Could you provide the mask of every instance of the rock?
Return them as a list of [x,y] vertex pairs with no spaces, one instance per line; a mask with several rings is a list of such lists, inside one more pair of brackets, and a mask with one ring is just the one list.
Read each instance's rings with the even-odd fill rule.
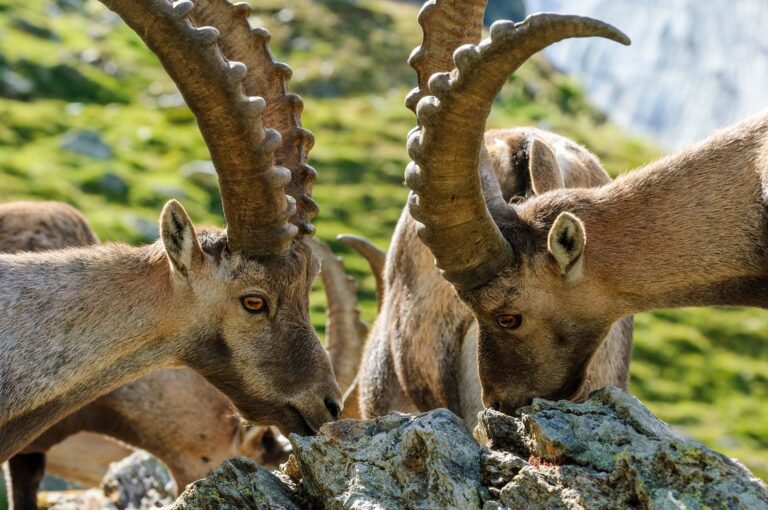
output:
[[320,436],[302,437],[292,434],[290,438],[302,478],[302,489],[310,500],[320,507],[330,509],[375,508],[460,508],[465,509],[480,508],[482,491],[480,465],[480,448],[467,431],[461,419],[444,409],[415,415],[393,414],[373,420],[346,420],[322,426]]
[[34,91],[34,84],[27,78],[10,69],[6,69],[0,68],[0,96],[15,99],[28,99]]
[[157,458],[142,450],[138,450],[132,454],[118,462],[111,464],[101,484],[102,489],[106,497],[119,509],[133,509],[156,508],[173,503],[177,490],[176,484],[168,470]]
[[190,484],[178,499],[166,510],[206,510],[213,509],[297,510],[303,507],[295,496],[277,477],[248,458],[238,457],[225,462],[206,478]]
[[180,171],[181,175],[186,179],[206,189],[217,189],[218,183],[218,177],[213,163],[209,160],[193,160],[181,166]]
[[173,503],[177,491],[176,484],[166,467],[153,456],[143,450],[138,450],[126,458],[111,464],[101,483],[101,489],[90,489],[83,491],[52,491],[40,493],[38,497],[39,506],[51,510],[147,510],[162,507]]
[[75,153],[101,160],[107,160],[113,158],[113,152],[110,146],[104,142],[98,132],[87,130],[77,130],[66,133],[59,144],[59,148]]
[[768,488],[742,465],[696,443],[680,438],[636,399],[613,387],[595,392],[585,404],[537,400],[511,417],[492,410],[481,411],[476,436],[485,446],[479,446],[466,431],[463,421],[445,409],[415,415],[393,414],[373,420],[345,420],[322,426],[319,437],[290,436],[294,453],[278,474],[271,474],[243,457],[226,463],[206,479],[192,484],[170,509],[247,508],[403,509],[451,508],[492,510],[513,509],[623,509],[627,508],[690,509],[718,508],[741,509],[768,508]]
[[487,409],[480,414],[476,437],[491,447],[511,447],[510,455],[500,459],[496,454],[483,456],[485,478],[497,490],[506,475],[509,481],[499,490],[490,491],[504,505],[511,508],[600,508],[768,508],[768,487],[739,463],[694,442],[680,438],[635,398],[615,388],[596,391],[584,404],[538,400],[512,417]]

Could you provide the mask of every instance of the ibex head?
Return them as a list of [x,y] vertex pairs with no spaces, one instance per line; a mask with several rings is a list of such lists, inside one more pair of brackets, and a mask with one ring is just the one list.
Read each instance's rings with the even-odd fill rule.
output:
[[227,229],[196,231],[182,206],[174,201],[167,203],[160,219],[162,248],[170,266],[171,298],[196,345],[181,354],[181,361],[193,367],[233,400],[242,415],[251,422],[279,425],[284,432],[312,433],[323,423],[339,416],[341,395],[329,359],[311,325],[308,308],[309,290],[319,271],[319,263],[303,239],[315,231],[309,222],[318,210],[310,194],[316,171],[306,164],[306,156],[313,143],[312,135],[300,126],[301,98],[287,92],[286,82],[291,73],[287,65],[275,63],[268,49],[269,34],[263,29],[252,30],[247,20],[251,10],[244,4],[233,5],[227,0],[168,1],[164,0],[102,0],[131,26],[155,53],[180,90],[196,118],[218,174]]
[[[420,17],[425,33],[423,46],[413,54],[412,64],[419,74],[419,85],[406,102],[416,110],[419,126],[409,134],[408,149],[413,161],[406,171],[406,181],[412,192],[409,198],[409,211],[420,224],[419,237],[430,248],[445,278],[453,284],[462,300],[473,310],[479,324],[478,353],[484,403],[508,411],[527,403],[534,397],[567,398],[575,396],[583,382],[591,356],[613,321],[598,325],[579,320],[585,309],[596,306],[577,291],[581,281],[586,237],[580,221],[551,202],[551,210],[529,217],[517,206],[505,202],[482,139],[493,100],[511,74],[532,55],[557,41],[574,37],[599,36],[628,44],[628,38],[614,27],[590,18],[537,13],[520,23],[497,22],[490,28],[490,37],[476,45],[454,46],[453,62],[444,61],[445,48],[436,48],[440,40],[429,33],[441,30],[454,36],[443,40],[477,43],[484,1],[458,2],[428,2]],[[529,145],[530,175],[533,193],[544,193],[564,185],[555,154],[540,140]],[[466,32],[457,37],[457,20],[468,20]],[[469,11],[456,16],[457,8]]]

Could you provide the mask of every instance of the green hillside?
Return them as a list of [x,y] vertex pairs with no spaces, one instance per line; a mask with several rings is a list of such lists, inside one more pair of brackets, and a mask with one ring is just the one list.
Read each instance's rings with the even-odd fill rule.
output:
[[[157,62],[130,30],[98,3],[75,0],[0,0],[0,200],[56,198],[83,209],[102,239],[138,243],[153,240],[160,208],[170,198],[180,199],[197,223],[223,224],[215,180],[206,170],[207,152],[192,118]],[[367,236],[385,248],[408,193],[401,181],[407,157],[404,140],[415,119],[401,104],[415,77],[404,60],[421,39],[414,5],[382,0],[262,0],[252,20],[273,32],[273,52],[295,69],[291,87],[305,96],[304,123],[318,139],[309,158],[320,174],[314,195],[322,210],[317,220],[318,235],[345,256],[348,269],[359,279],[363,316],[370,321],[375,313],[373,281],[364,262],[333,241],[336,233],[351,232]],[[768,350],[768,313],[752,310],[673,310],[638,316],[631,390],[679,431],[743,461],[760,476],[768,478]],[[622,133],[586,101],[579,84],[553,70],[541,59],[535,59],[518,72],[498,100],[490,127],[535,124],[572,137],[596,152],[613,175],[650,161],[661,154],[656,147]],[[312,298],[313,319],[319,331],[324,330],[324,298],[319,287]]]

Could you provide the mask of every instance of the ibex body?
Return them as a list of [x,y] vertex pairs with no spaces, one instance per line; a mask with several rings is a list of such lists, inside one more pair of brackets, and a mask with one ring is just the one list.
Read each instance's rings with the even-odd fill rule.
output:
[[[477,363],[478,322],[472,310],[462,303],[455,291],[435,267],[435,258],[418,234],[418,224],[406,209],[400,218],[387,259],[385,274],[385,293],[380,314],[372,330],[358,381],[362,415],[375,416],[393,410],[423,410],[446,406],[463,416],[471,428],[482,405]],[[530,163],[530,148],[534,139],[543,140],[557,152],[557,176],[566,186],[599,186],[610,181],[597,159],[585,149],[569,140],[537,128],[493,131],[473,134],[474,140],[484,144],[489,168],[488,177],[502,193],[504,202],[529,197],[540,191],[542,177]],[[424,43],[412,54],[410,62],[417,72],[419,85],[405,102],[415,112],[418,99],[427,93],[427,81],[433,73],[453,68],[451,55],[461,44],[479,42],[485,1],[463,2],[446,0],[441,2],[427,2],[419,17],[424,33]],[[632,319],[626,317],[604,332],[606,339],[588,367],[589,382],[568,397],[576,399],[585,398],[590,391],[610,384],[626,388],[632,337]],[[453,245],[445,249],[461,253],[474,251],[471,235],[463,239],[446,232]],[[461,223],[464,219],[452,213],[453,204],[444,207],[440,214],[446,223]],[[522,379],[532,375],[524,371],[516,371],[513,376]],[[443,233],[436,231],[432,236],[440,237]],[[446,122],[445,129],[454,129]]]
[[545,14],[532,16],[520,24],[502,22],[492,25],[490,38],[477,45],[460,47],[454,54],[455,70],[433,76],[417,109],[420,126],[409,137],[409,153],[413,159],[405,178],[412,191],[408,208],[418,223],[419,236],[430,249],[442,271],[477,318],[479,370],[485,404],[509,412],[536,397],[570,398],[581,391],[588,377],[588,370],[614,321],[629,314],[657,308],[712,305],[768,306],[768,271],[764,182],[768,159],[768,117],[762,116],[717,134],[710,140],[597,188],[565,189],[555,152],[543,141],[534,141],[530,150],[530,165],[536,196],[517,204],[506,203],[481,138],[493,100],[511,73],[533,53],[559,40],[573,36],[600,35],[625,43],[629,41],[614,28],[589,18]]
[[[246,430],[232,413],[228,399],[191,369],[158,370],[121,387],[87,405],[50,428],[20,453],[9,459],[7,473],[12,495],[12,509],[34,508],[38,484],[46,467],[48,449],[80,431],[97,432],[150,452],[166,463],[180,488],[202,477],[226,459],[245,454],[266,466],[276,467],[287,455],[280,440],[269,427],[256,427]],[[17,202],[0,205],[0,251],[7,253],[61,248],[93,244],[98,239],[81,213],[68,205],[55,202]],[[333,309],[328,318],[328,344],[338,359],[352,366],[357,366],[363,326],[357,314],[353,283],[345,273],[343,263],[322,242],[309,240],[322,264],[322,277],[328,300]],[[92,485],[98,484],[109,463],[120,459],[99,452],[111,453],[116,448],[106,439],[91,437],[89,447],[80,452],[77,459],[54,458],[52,472],[66,478],[84,472],[97,474],[94,480],[85,480]],[[342,379],[349,380],[355,373],[340,365],[335,370]],[[345,359],[344,354],[358,359]]]
[[[267,48],[268,33],[250,30],[247,8],[221,0],[170,3],[163,0],[143,0],[128,3],[103,0],[139,34],[160,59],[194,113],[219,176],[227,230],[195,230],[182,206],[171,201],[160,216],[161,239],[153,245],[135,248],[117,244],[0,256],[0,372],[0,461],[4,461],[49,426],[90,401],[157,368],[189,365],[232,400],[243,417],[255,423],[276,424],[283,430],[310,433],[340,413],[340,392],[327,354],[321,346],[309,320],[308,295],[320,264],[302,237],[312,234],[316,206],[310,196],[315,173],[305,162],[313,137],[300,126],[301,99],[286,92],[287,67],[275,64]],[[287,140],[281,147],[279,132],[264,128],[264,122],[279,127]]]

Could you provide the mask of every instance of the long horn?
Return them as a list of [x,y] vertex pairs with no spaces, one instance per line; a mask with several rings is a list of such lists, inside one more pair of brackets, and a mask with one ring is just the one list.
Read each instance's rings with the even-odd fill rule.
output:
[[315,254],[321,261],[321,274],[327,299],[326,339],[327,347],[333,365],[336,378],[342,389],[346,390],[352,383],[356,375],[362,355],[363,343],[368,331],[367,326],[362,322],[357,304],[357,287],[354,279],[346,273],[342,259],[334,254],[328,245],[316,239],[310,239],[309,242]]
[[301,122],[303,103],[300,96],[289,92],[288,82],[292,74],[291,68],[286,64],[276,62],[269,48],[270,34],[265,28],[252,28],[247,20],[253,9],[246,3],[233,4],[227,0],[195,0],[196,8],[189,14],[194,23],[200,26],[210,25],[220,30],[219,47],[226,58],[244,63],[250,71],[243,80],[245,94],[262,97],[266,102],[266,108],[262,115],[265,123],[280,132],[283,143],[275,152],[276,163],[289,169],[293,175],[286,192],[296,200],[297,210],[292,220],[298,227],[300,235],[314,235],[315,227],[310,223],[319,210],[311,196],[313,184],[317,176],[316,170],[307,164],[308,154],[314,144],[314,137],[311,132],[303,128]]
[[367,260],[375,279],[376,288],[377,308],[380,312],[383,299],[384,287],[384,269],[386,258],[386,253],[376,246],[369,240],[360,236],[349,234],[341,234],[337,236],[337,240],[353,248]]
[[428,80],[434,73],[450,71],[453,67],[452,55],[457,48],[465,44],[475,44],[480,41],[483,25],[483,16],[488,0],[428,0],[423,6],[418,15],[418,20],[423,32],[422,44],[413,50],[407,63],[416,71],[418,86],[410,92],[406,99],[406,106],[416,114],[416,105],[421,98],[428,95]]
[[[409,209],[413,217],[422,224],[419,233],[421,239],[430,248],[446,278],[458,287],[468,289],[484,284],[514,260],[512,249],[502,235],[486,205],[481,186],[486,186],[489,169],[490,162],[482,149],[485,124],[494,99],[510,75],[532,55],[558,41],[568,38],[598,36],[629,45],[629,40],[622,32],[608,24],[591,18],[544,13],[532,15],[520,23],[505,21],[493,23],[490,37],[477,45],[465,45],[454,53],[455,69],[450,73],[434,74],[428,82],[431,95],[420,99],[417,108],[418,127],[411,131],[408,141],[408,150],[412,160],[406,171],[406,182],[412,191],[409,197]],[[497,215],[509,210],[494,206]],[[498,197],[489,197],[496,203]]]
[[188,17],[195,5],[188,0],[172,3],[167,0],[100,0],[109,8],[122,17],[156,55],[177,86],[195,116],[202,135],[209,149],[213,163],[218,173],[230,249],[252,256],[275,254],[285,252],[298,229],[288,221],[295,213],[295,201],[284,193],[292,175],[288,170],[274,164],[274,154],[282,139],[277,131],[263,128],[262,114],[266,106],[264,99],[244,95],[242,84],[248,72],[245,64],[226,60],[215,43],[221,34],[213,27],[196,27]]

